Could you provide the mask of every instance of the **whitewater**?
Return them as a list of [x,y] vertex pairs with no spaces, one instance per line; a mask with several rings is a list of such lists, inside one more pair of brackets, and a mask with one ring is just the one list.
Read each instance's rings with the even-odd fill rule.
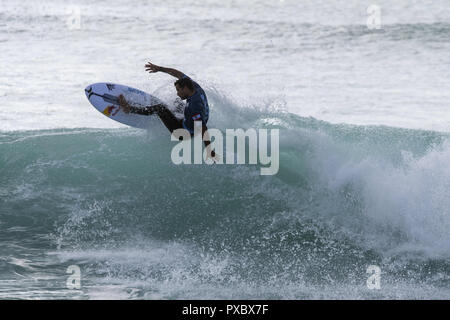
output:
[[[449,87],[450,10],[444,1],[377,1],[381,11],[381,29],[367,28],[369,1],[183,1],[84,1],[36,3],[32,1],[0,0],[0,299],[450,299],[450,126]],[[169,156],[174,145],[160,121],[150,116],[148,131],[130,128],[108,119],[93,108],[85,97],[84,88],[91,83],[107,81],[131,86],[153,94],[170,104],[176,97],[171,76],[144,73],[146,61],[181,70],[198,82],[208,95],[211,128],[279,129],[279,172],[273,176],[261,176],[257,165],[174,165]],[[69,266],[79,266],[82,287],[71,290],[67,284]],[[380,267],[380,290],[368,288],[369,266]]]

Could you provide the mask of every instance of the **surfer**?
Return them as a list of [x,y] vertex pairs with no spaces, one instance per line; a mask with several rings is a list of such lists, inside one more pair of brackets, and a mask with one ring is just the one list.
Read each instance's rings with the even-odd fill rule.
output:
[[[118,96],[119,105],[125,113],[134,113],[142,115],[146,115],[157,114],[161,120],[171,133],[177,129],[186,129],[193,137],[194,131],[194,121],[202,121],[202,137],[207,130],[206,124],[209,117],[209,107],[206,94],[202,88],[194,81],[183,73],[175,69],[158,66],[149,62],[144,66],[149,73],[163,72],[173,76],[178,79],[174,84],[178,95],[182,100],[186,100],[186,106],[184,110],[184,119],[179,119],[170,111],[166,105],[160,104],[143,108],[135,107],[128,104],[123,95]],[[204,143],[211,158],[215,159],[216,155],[214,151],[210,151],[209,146],[210,142],[208,138]]]

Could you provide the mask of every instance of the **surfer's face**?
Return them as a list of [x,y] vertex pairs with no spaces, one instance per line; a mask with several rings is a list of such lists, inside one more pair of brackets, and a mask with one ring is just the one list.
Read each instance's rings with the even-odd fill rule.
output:
[[182,87],[178,85],[175,85],[177,91],[177,95],[183,100],[186,99],[192,95],[194,93],[186,86],[187,87]]

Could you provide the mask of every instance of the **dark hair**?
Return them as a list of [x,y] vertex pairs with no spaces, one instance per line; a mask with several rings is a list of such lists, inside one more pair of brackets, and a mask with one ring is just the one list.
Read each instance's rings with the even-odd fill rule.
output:
[[192,80],[189,78],[183,78],[178,80],[174,83],[175,87],[177,85],[181,87],[182,88],[188,87],[188,90],[189,88],[192,92],[194,90],[194,86]]

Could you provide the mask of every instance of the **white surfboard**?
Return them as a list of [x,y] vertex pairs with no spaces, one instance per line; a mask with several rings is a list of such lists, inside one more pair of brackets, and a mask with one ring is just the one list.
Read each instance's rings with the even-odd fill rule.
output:
[[149,116],[135,114],[131,113],[127,114],[122,111],[117,101],[119,95],[123,94],[128,103],[133,106],[142,108],[158,104],[164,104],[161,100],[149,94],[137,89],[123,85],[110,83],[95,83],[86,87],[85,92],[86,96],[92,105],[100,112],[111,119],[130,126],[143,129],[149,129]]

